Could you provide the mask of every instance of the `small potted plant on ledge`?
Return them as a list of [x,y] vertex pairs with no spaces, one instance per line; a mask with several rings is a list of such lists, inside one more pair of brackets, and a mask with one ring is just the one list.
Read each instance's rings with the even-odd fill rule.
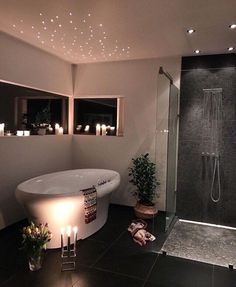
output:
[[29,267],[31,271],[35,271],[39,270],[42,266],[43,252],[46,248],[46,244],[51,240],[52,236],[51,232],[49,231],[48,226],[46,223],[45,225],[41,224],[37,225],[32,222],[29,226],[23,228],[22,233],[23,240],[22,243],[22,248],[25,252],[29,261]]
[[133,166],[129,168],[129,175],[131,178],[130,182],[138,188],[134,193],[137,199],[136,205],[134,208],[135,214],[138,218],[145,219],[149,219],[153,217],[158,212],[157,208],[155,204],[155,200],[157,196],[157,192],[156,189],[159,184],[156,178],[156,166],[149,158],[149,154],[147,153],[136,158],[132,160]]

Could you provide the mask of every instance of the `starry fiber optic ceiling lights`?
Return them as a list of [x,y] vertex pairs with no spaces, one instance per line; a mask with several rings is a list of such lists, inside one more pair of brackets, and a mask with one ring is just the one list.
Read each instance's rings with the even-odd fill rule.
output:
[[101,23],[94,23],[91,13],[87,13],[86,17],[79,19],[70,11],[62,15],[51,15],[50,17],[43,11],[39,13],[38,17],[34,19],[34,23],[25,23],[23,19],[19,19],[16,23],[11,24],[11,28],[24,40],[23,36],[27,33],[27,36],[33,37],[36,42],[37,46],[40,46],[50,52],[51,51],[59,56],[63,55],[68,61],[76,63],[79,62],[107,61],[123,59],[130,57],[130,46],[125,46],[120,45],[118,40],[111,35],[108,34],[103,24]]

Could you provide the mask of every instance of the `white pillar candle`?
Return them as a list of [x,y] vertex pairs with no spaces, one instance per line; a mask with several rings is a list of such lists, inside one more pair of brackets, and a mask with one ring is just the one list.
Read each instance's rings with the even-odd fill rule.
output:
[[58,135],[63,135],[64,130],[62,129],[64,128],[60,127],[59,126]]
[[64,239],[65,229],[63,226],[61,229],[61,256],[63,256],[64,250]]
[[88,133],[90,129],[90,126],[88,125],[86,125],[84,131]]
[[71,226],[67,226],[67,243],[68,257],[70,257],[70,247],[71,241],[70,243],[71,230]]
[[26,130],[23,132],[24,136],[30,136],[30,131],[28,130]]
[[103,124],[102,127],[102,136],[106,136],[106,125]]
[[5,125],[6,124],[2,123],[0,125],[0,136],[4,136],[4,131]]
[[110,128],[110,134],[113,135],[115,134],[115,127],[113,126],[111,127]]
[[73,226],[74,238],[74,255],[76,255],[76,247],[77,237],[78,229],[76,225],[74,228]]
[[98,124],[96,126],[96,136],[100,136],[101,134],[101,126],[102,125]]
[[55,126],[55,135],[58,135],[59,133],[59,131],[60,125],[56,123]]
[[21,130],[17,130],[17,134],[15,135],[19,136],[23,136],[23,131]]

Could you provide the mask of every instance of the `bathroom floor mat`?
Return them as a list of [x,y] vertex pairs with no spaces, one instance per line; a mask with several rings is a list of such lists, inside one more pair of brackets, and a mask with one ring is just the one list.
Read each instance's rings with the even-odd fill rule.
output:
[[221,266],[225,266],[234,265],[234,269],[236,269],[236,229],[210,225],[204,225],[196,223],[186,221],[178,220],[175,224],[163,246],[161,250],[165,252],[169,255],[193,260],[212,264]]

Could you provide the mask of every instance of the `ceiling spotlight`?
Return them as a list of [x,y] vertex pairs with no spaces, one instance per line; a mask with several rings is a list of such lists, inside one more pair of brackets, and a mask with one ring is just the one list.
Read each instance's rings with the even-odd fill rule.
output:
[[40,16],[42,16],[42,13],[39,13]]
[[232,24],[230,25],[229,26],[230,29],[235,29],[236,28],[236,24]]
[[71,25],[73,22],[71,19],[70,21]]
[[55,21],[53,19],[49,19],[51,20],[49,21],[53,23]]
[[34,29],[34,26],[30,27],[33,29]]
[[188,34],[192,34],[196,31],[193,29],[188,29],[187,32]]
[[16,25],[15,24],[12,25],[15,29]]
[[22,35],[24,33],[22,29],[20,32]]
[[45,21],[42,21],[42,24],[45,24]]
[[58,15],[54,17],[57,19],[60,17]]
[[99,24],[100,27],[104,26],[102,25],[104,24]]
[[232,47],[228,47],[228,51],[233,51],[234,49],[234,47],[230,46]]
[[198,49],[194,51],[195,54],[199,54],[200,53],[200,49],[199,51]]
[[89,17],[92,15],[89,13],[88,16]]
[[61,24],[58,25],[61,29],[62,25]]

